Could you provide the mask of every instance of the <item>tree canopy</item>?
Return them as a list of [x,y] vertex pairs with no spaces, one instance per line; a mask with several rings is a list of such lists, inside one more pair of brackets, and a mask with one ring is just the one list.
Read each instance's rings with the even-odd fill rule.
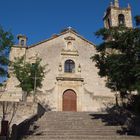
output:
[[0,28],[0,77],[7,77],[8,75],[8,73],[6,67],[9,63],[9,59],[8,59],[10,48],[12,47],[13,43],[13,36],[9,31],[5,31],[1,26]]
[[99,69],[99,75],[102,77],[107,77],[107,79],[106,86],[112,89],[113,90],[119,91],[122,96],[129,94],[133,91],[138,91],[140,94],[140,28],[136,28],[132,29],[133,28],[127,28],[123,26],[119,26],[121,27],[113,27],[109,29],[103,28],[96,32],[97,37],[103,37],[101,38],[105,41],[97,47],[98,54],[97,54],[91,58],[92,60],[96,62],[96,65]]
[[45,75],[45,66],[41,66],[41,59],[37,57],[35,62],[33,63],[25,62],[25,57],[23,56],[20,58],[15,58],[15,61],[13,63],[14,72],[16,76],[20,83],[18,86],[22,88],[22,90],[28,93],[28,94],[32,92],[30,91],[34,91],[37,88],[41,88],[42,86],[42,81]]

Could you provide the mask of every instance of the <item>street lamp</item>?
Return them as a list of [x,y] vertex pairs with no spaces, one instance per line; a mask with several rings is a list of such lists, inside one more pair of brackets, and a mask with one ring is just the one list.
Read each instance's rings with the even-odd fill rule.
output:
[[36,82],[37,78],[36,75],[36,71],[35,69],[35,73],[34,82],[34,101],[35,103],[35,99],[36,89]]
[[34,78],[33,76],[34,80],[34,85],[33,96],[33,100],[35,103],[35,99],[36,89],[36,79],[37,81],[36,74],[36,70],[35,63],[32,63],[32,64],[34,71]]

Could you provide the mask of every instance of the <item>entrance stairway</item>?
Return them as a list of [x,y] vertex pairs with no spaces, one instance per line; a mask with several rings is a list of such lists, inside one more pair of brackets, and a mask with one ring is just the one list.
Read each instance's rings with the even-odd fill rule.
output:
[[[23,140],[140,140],[140,137],[133,136],[123,135],[120,134],[121,130],[121,126],[119,126],[111,124],[111,122],[111,118],[106,115],[108,114],[103,114],[87,112],[76,112],[78,113],[72,112],[46,112],[43,117],[38,120],[34,125],[34,131],[32,134],[24,136]],[[110,122],[110,123],[106,123],[109,122]]]

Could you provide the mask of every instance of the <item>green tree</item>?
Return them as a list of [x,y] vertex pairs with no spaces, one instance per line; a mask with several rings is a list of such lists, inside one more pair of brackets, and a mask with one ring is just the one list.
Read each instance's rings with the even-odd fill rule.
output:
[[22,58],[15,58],[15,60],[12,65],[13,65],[14,71],[15,74],[20,83],[18,86],[21,87],[24,92],[24,94],[25,94],[29,95],[32,91],[36,92],[34,91],[38,88],[41,88],[42,86],[42,81],[45,75],[45,72],[44,71],[46,66],[41,66],[41,59],[37,57],[34,63],[25,62],[25,56],[20,57]]
[[[3,86],[3,83],[2,78],[6,79],[8,76],[7,66],[10,64],[9,57],[8,59],[10,50],[13,45],[13,40],[14,38],[10,31],[5,31],[0,25],[0,77],[1,81],[0,85],[2,90],[1,93],[1,94],[5,91],[2,89],[6,88]],[[8,127],[10,124],[14,116],[15,112],[15,104],[13,101],[14,106],[10,104],[6,101],[1,101],[0,103],[0,107],[2,111],[1,129],[1,135],[3,136],[7,136],[8,138],[9,127]],[[6,121],[6,117],[8,108],[9,106],[13,109],[10,110],[12,114],[10,122]]]
[[96,62],[96,65],[99,69],[99,75],[102,77],[107,77],[107,79],[106,86],[110,88],[115,91],[119,92],[122,98],[122,102],[124,97],[127,97],[128,94],[131,95],[132,91],[136,91],[140,92],[140,29],[138,28],[132,29],[121,26],[119,27],[115,27],[108,29],[101,29],[95,34],[99,37],[103,37],[101,38],[105,41],[97,47],[98,54],[97,54],[91,58],[92,60]]
[[[5,31],[1,26],[0,28],[0,78],[5,77],[9,76],[8,75],[7,69],[6,66],[8,66],[9,62],[8,56],[10,51],[11,46],[12,48],[13,42],[13,36],[9,31]],[[0,85],[2,85],[1,83]]]

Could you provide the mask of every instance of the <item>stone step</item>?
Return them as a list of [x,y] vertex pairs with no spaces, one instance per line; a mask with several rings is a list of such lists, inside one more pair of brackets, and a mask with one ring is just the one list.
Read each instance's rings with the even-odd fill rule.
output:
[[86,122],[79,121],[81,122],[77,121],[64,122],[66,121],[62,122],[57,121],[59,122],[55,121],[57,122],[39,122],[34,125],[46,125],[48,127],[53,125],[55,128],[56,124],[58,126],[64,125],[67,126],[78,125],[82,127],[83,126],[84,128],[85,125],[88,126],[86,125],[94,127],[95,126],[99,127],[103,126],[104,127],[108,125],[109,124],[102,123],[98,122],[100,123],[96,122],[97,123],[88,122],[84,121]]
[[[89,130],[93,129],[92,130],[96,129],[101,130],[101,131],[105,129],[110,130],[111,128],[110,126],[110,128],[108,127],[109,128],[103,127],[99,127],[97,128],[96,126],[92,127],[93,126],[88,126],[88,128],[84,128],[87,126],[83,127],[79,126],[65,126],[61,125],[63,126],[55,126],[57,127],[52,126],[48,127],[46,126],[42,126],[38,127],[38,130],[43,130],[41,129],[46,130],[86,130],[84,129]],[[118,128],[112,127],[112,131],[113,130],[119,130],[122,128]]]
[[[64,136],[66,135],[60,136],[47,136],[43,135],[45,136],[41,135],[43,136],[32,136],[28,137],[28,140],[140,140],[140,139],[139,137],[129,136],[95,136],[97,135],[90,136],[92,135],[84,136]],[[25,140],[24,138],[23,140]]]
[[37,135],[41,134],[46,135],[59,135],[57,136],[64,135],[115,135],[118,133],[116,131],[112,130],[103,130],[105,131],[96,130],[92,131],[90,130],[82,131],[84,130],[80,131],[82,130],[76,131],[78,130],[74,131],[69,130],[65,130],[61,131],[63,130],[58,131],[57,129],[57,131],[53,130],[54,131],[43,130],[45,131],[36,131],[38,132],[34,134]]
[[[89,118],[85,119],[70,119],[72,120],[66,119],[68,120],[64,119],[53,119],[52,117],[53,121],[51,120],[43,119],[38,121],[38,123],[45,123],[43,122],[49,123],[62,122],[60,123],[65,122],[63,123],[67,122],[71,122],[78,121],[90,123],[103,123],[101,124],[105,123],[100,120],[93,120]],[[87,120],[88,119],[90,120]]]
[[62,126],[61,128],[56,126],[57,127],[51,126],[50,127],[44,126],[40,126],[36,127],[38,131],[40,129],[49,130],[53,129],[54,130],[63,130],[61,131],[66,130],[70,130],[77,131],[81,130],[85,131],[88,130],[86,131],[91,130],[101,130],[99,131],[108,130],[119,130],[122,128],[119,126],[115,126],[117,127],[113,126],[105,126],[107,127],[103,126],[96,126],[92,127],[88,126],[88,129],[86,126],[81,128],[80,126],[72,126],[74,127],[70,126]]
[[50,121],[53,119],[54,120],[74,120],[72,119],[76,120],[80,120],[91,119],[94,121],[101,121],[101,119],[97,119],[92,117],[60,117],[60,116],[53,118],[55,117],[50,116],[51,118],[51,120],[48,116],[48,118],[46,117],[40,118],[39,121],[47,120]]
[[79,117],[63,117],[59,116],[55,118],[51,116],[50,115],[51,119],[46,117],[47,118],[42,117],[44,118],[39,119],[39,121],[46,121],[44,120],[51,121],[53,118],[54,122],[56,120],[65,120],[69,121],[74,120],[81,120],[90,119],[96,122],[99,121],[101,121],[101,119],[98,119],[90,117],[84,117],[86,118],[82,117],[83,118]]
[[60,112],[53,112],[49,113],[51,112],[47,113],[42,117],[45,118],[50,117],[50,116],[54,118],[59,118],[60,116],[64,118],[68,117],[67,118],[71,117],[75,117],[79,118],[77,117],[84,118],[88,118],[89,117],[94,118],[98,116],[105,116],[108,114],[97,114],[86,112],[85,111],[83,115],[83,111],[82,113],[78,112],[79,113],[75,112],[71,112],[73,113],[69,112],[65,113],[67,112],[63,112],[63,114]]
[[81,122],[78,123],[74,122],[76,123],[71,122],[69,123],[57,123],[59,124],[53,123],[49,124],[41,123],[35,125],[37,126],[44,125],[44,124],[46,125],[41,127],[45,128],[45,126],[49,128],[49,127],[54,128],[58,127],[56,128],[62,127],[63,128],[64,127],[66,128],[69,127],[67,128],[72,127],[74,129],[75,128],[84,127],[88,125],[88,127],[94,127],[92,128],[99,127],[105,127],[103,128],[108,127],[110,126],[106,126],[101,124],[95,123],[96,124],[84,123],[79,123]]

